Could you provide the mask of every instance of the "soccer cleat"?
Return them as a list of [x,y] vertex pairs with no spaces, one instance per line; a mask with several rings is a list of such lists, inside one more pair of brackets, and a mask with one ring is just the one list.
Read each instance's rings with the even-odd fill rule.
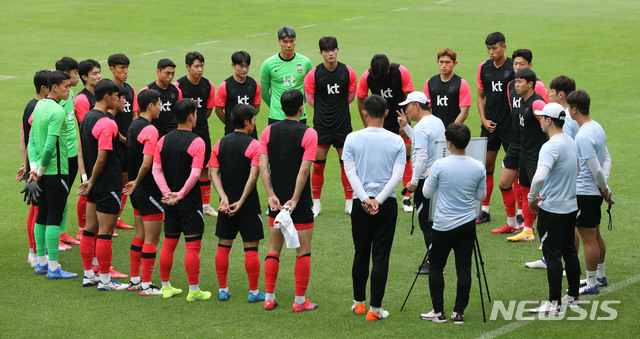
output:
[[211,293],[212,292],[199,290],[194,292],[190,290],[187,296],[186,300],[189,302],[206,300],[211,298]]
[[389,316],[389,312],[381,308],[380,307],[380,312],[377,314],[372,311],[368,311],[366,318],[367,321],[372,321],[381,320],[386,318]]
[[455,325],[456,324],[463,324],[464,322],[464,316],[463,314],[459,314],[456,312],[452,312],[451,317]]
[[322,210],[321,205],[322,204],[318,201],[314,201],[313,204],[312,210],[314,218],[318,217]]
[[76,240],[80,241],[82,237],[83,233],[83,230],[79,229],[76,236]]
[[365,314],[366,312],[366,307],[364,303],[359,303],[352,305],[351,309],[352,311],[353,312],[357,314]]
[[207,206],[207,208],[203,208],[203,212],[204,214],[212,217],[216,217],[218,216],[218,212],[213,208],[211,206]]
[[76,273],[68,272],[61,269],[63,268],[59,267],[54,271],[48,270],[47,275],[47,279],[51,280],[60,279],[66,279],[75,278],[79,275]]
[[538,250],[542,251],[542,245],[540,245],[538,249]]
[[520,228],[524,227],[524,219],[522,215],[520,214],[519,213],[516,217],[516,221],[518,226],[518,228]]
[[35,256],[33,256],[29,255],[28,258],[28,263],[30,264],[31,268],[35,268],[35,266],[37,261],[37,257]]
[[62,234],[60,240],[65,243],[69,245],[79,245],[80,243],[81,242],[77,240],[65,233],[63,236]]
[[113,234],[112,235],[113,237],[117,237],[120,235],[114,230]]
[[[597,281],[597,285],[600,286],[604,287],[608,286],[608,282],[605,276],[601,278],[596,278]],[[583,287],[587,285],[587,280],[585,279],[581,279],[580,282],[580,287]]]
[[516,228],[512,227],[507,224],[505,224],[505,225],[499,228],[490,230],[492,231],[490,232],[494,234],[511,233],[516,233],[518,230],[518,228]]
[[483,211],[481,211],[480,216],[478,216],[476,220],[476,224],[479,224],[492,221],[491,220],[490,213]]
[[429,313],[425,314],[420,314],[420,318],[423,320],[431,321],[433,322],[442,323],[446,322],[446,316],[444,312],[439,312],[437,313],[433,311],[435,310],[431,310]]
[[305,303],[301,305],[295,302],[293,302],[292,310],[295,312],[298,312],[312,310],[318,308],[318,304],[314,303],[312,303],[309,299],[305,299]]
[[278,306],[278,305],[277,301],[265,300],[264,305],[264,309],[268,311],[271,310],[272,310]]
[[425,261],[419,266],[419,270],[415,272],[415,274],[426,275],[428,275],[430,266],[428,261]]
[[525,267],[533,269],[545,269],[547,268],[547,264],[543,256],[541,259],[531,262],[524,263]]
[[574,297],[567,295],[566,295],[561,299],[561,303],[567,307],[574,308],[579,308],[579,301],[578,297]]
[[219,300],[222,301],[227,301],[229,298],[230,297],[230,293],[227,291],[222,290],[217,293],[217,295]]
[[58,250],[60,251],[64,251],[68,249],[71,249],[72,247],[61,241],[59,241]]
[[142,289],[139,294],[141,296],[146,296],[163,295],[163,291],[158,287],[153,284],[149,284],[151,285],[147,288],[146,289]]
[[533,231],[529,231],[523,230],[523,231],[514,236],[508,237],[507,240],[513,242],[531,242],[535,240],[535,237]]
[[134,284],[131,280],[128,285],[127,290],[132,291],[140,291],[142,289],[141,284],[141,282],[135,283]]
[[122,229],[133,229],[134,227],[125,223],[125,222],[120,219],[118,219],[116,225],[117,228]]
[[34,273],[37,275],[43,275],[47,274],[48,270],[48,263],[43,266],[42,266],[38,263],[37,262],[34,269]]
[[405,213],[409,213],[413,212],[413,205],[412,207],[410,198],[404,198],[402,203],[403,209]]
[[110,266],[110,272],[111,277],[119,279],[121,278],[125,278],[129,277],[128,275],[117,271],[113,269],[113,266]]
[[247,303],[254,303],[260,301],[264,301],[265,299],[265,295],[263,292],[259,291],[258,290],[258,294],[254,295],[253,293],[249,293],[247,301],[249,302]]
[[83,276],[83,287],[90,287],[94,286],[98,284],[100,280],[99,281],[99,276],[96,274],[93,275],[95,276],[88,278],[87,276]]
[[166,298],[165,299],[173,297],[173,296],[181,294],[183,292],[182,289],[171,287],[173,286],[170,285],[162,287],[162,290],[163,298]]
[[597,284],[596,285],[592,287],[584,286],[579,289],[579,294],[599,294],[599,288]]
[[352,199],[347,199],[345,203],[345,211],[344,209],[345,214],[351,215],[352,209],[353,204]]
[[541,307],[529,309],[529,313],[536,313],[540,315],[555,315],[564,313],[562,306],[554,302],[554,303],[547,301],[540,306]]
[[101,282],[98,283],[98,290],[101,291],[115,291],[126,290],[128,286],[129,285],[122,284],[113,279],[109,282],[110,283],[104,284]]

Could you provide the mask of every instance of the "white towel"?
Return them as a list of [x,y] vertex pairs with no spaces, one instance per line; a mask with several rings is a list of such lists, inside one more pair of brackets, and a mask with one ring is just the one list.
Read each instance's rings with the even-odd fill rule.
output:
[[290,206],[285,205],[283,210],[281,210],[274,220],[274,228],[278,229],[279,228],[284,236],[287,248],[296,248],[300,247],[298,232],[295,227],[290,216]]

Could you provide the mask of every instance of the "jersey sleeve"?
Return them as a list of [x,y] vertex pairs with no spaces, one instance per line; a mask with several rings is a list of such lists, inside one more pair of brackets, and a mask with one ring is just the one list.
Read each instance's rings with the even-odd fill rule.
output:
[[265,103],[270,106],[270,97],[271,75],[271,69],[269,61],[271,59],[267,59],[262,65],[260,70],[259,81],[261,87],[263,91],[262,94],[262,98]]
[[263,131],[261,134],[260,139],[260,146],[259,153],[262,154],[268,154],[268,151],[267,146],[269,142],[270,132],[271,125],[268,125]]
[[313,69],[306,74],[304,81],[304,92],[307,94],[315,94],[315,75],[316,67],[313,68]]
[[594,158],[596,158],[597,154],[595,148],[595,141],[591,135],[587,133],[588,134],[583,134],[577,138],[575,140],[577,148],[579,151],[580,158],[583,160]]
[[423,92],[426,96],[429,101],[429,107],[432,107],[431,103],[431,99],[429,91],[428,85],[430,78],[426,80],[425,83],[423,90]]
[[358,86],[356,95],[360,98],[363,99],[367,97],[369,89],[368,85],[367,80],[369,74],[369,70],[368,70],[363,73],[363,74],[360,79],[359,85]]
[[198,168],[202,169],[205,155],[205,144],[202,138],[196,137],[192,142],[187,151],[188,154],[192,156],[193,160],[192,163],[191,168]]
[[106,117],[99,120],[94,126],[92,130],[92,134],[98,141],[98,150],[102,150],[113,151],[113,139],[118,132],[116,122]]
[[462,79],[461,80],[461,81],[459,93],[459,107],[467,107],[471,106],[471,97],[470,88],[466,80]]
[[216,105],[216,100],[215,87],[213,83],[214,82],[209,81],[210,87],[211,87],[207,102],[207,109],[211,109],[215,107]]
[[219,162],[217,157],[219,153],[219,148],[220,140],[218,140],[212,149],[211,154],[210,160],[208,164],[208,168],[209,167],[219,168]]
[[354,92],[356,91],[358,86],[358,82],[357,75],[353,68],[347,65],[346,67],[347,67],[349,75],[349,83],[348,92]]
[[178,100],[184,99],[183,98],[183,94],[180,88],[179,87],[174,85],[178,91]]
[[548,90],[542,81],[538,80],[535,85],[534,91],[542,97],[545,103],[549,103],[549,94]]
[[317,150],[318,136],[316,131],[312,128],[308,128],[305,133],[302,140],[302,147],[305,149],[302,160],[315,161]]
[[156,144],[153,161],[155,163],[161,164],[161,153],[165,137],[164,136],[160,138]]
[[477,80],[477,87],[479,90],[483,90],[484,89],[483,86],[481,79],[481,74],[482,66],[484,65],[485,61],[484,61],[480,63],[478,67]]
[[437,162],[434,162],[431,168],[429,175],[426,180],[425,185],[436,188],[438,187],[438,183],[440,171],[440,166],[441,162],[439,161],[435,161]]
[[342,161],[352,162],[356,161],[355,160],[353,152],[353,148],[351,134],[352,133],[348,134],[345,140],[344,147],[343,145]]
[[130,85],[133,91],[133,99],[132,108],[132,112],[139,112],[140,110],[139,105],[137,101],[137,94],[134,87]]
[[90,104],[87,97],[83,94],[80,94],[75,98],[74,103],[74,112],[79,122],[81,123],[85,115],[90,109]]
[[[533,113],[534,113],[537,111],[542,111],[545,105],[546,105],[544,101],[542,100],[535,100],[532,105]],[[539,121],[540,121],[540,116],[534,114],[535,118]]]
[[217,94],[215,106],[224,108],[226,104],[227,96],[226,85],[226,81],[223,81],[220,85],[218,89]]
[[414,88],[411,76],[407,68],[400,64],[399,69],[401,74],[402,88],[403,92],[410,92],[414,91]]
[[143,149],[142,154],[146,155],[154,156],[156,146],[158,139],[159,134],[156,128],[152,125],[148,125],[140,132],[136,140],[142,144],[143,144]]
[[552,169],[558,158],[559,154],[557,147],[553,144],[548,142],[540,150],[538,162],[537,166],[544,166]]
[[251,159],[251,166],[258,166],[259,164],[259,156],[260,142],[254,139],[249,145],[246,150],[245,155],[247,158]]
[[150,87],[146,86],[139,91],[141,92],[138,92],[138,95],[145,90],[150,89],[148,88]]
[[256,82],[256,93],[255,93],[253,105],[256,106],[261,104],[261,96],[262,96],[260,83],[258,82]]
[[305,75],[314,67],[311,61],[308,57],[305,57],[304,68]]

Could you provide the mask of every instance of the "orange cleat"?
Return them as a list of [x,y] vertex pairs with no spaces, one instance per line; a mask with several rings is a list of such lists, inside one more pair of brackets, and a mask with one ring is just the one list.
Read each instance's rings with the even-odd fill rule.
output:
[[77,240],[72,237],[66,233],[64,233],[60,235],[60,240],[65,243],[69,245],[79,245],[80,243],[81,242]]
[[120,219],[119,218],[116,224],[116,228],[123,229],[133,229],[134,227],[125,223],[125,222]]

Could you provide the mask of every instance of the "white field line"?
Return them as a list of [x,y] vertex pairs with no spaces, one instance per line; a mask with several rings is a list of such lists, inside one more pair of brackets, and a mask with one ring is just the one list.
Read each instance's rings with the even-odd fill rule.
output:
[[258,34],[253,34],[247,36],[252,37],[263,36],[273,34],[271,33],[256,33]]
[[309,28],[319,26],[316,24],[312,24],[308,25],[300,26],[297,28]]
[[363,16],[355,16],[357,17],[353,17],[342,19],[342,21],[348,21],[360,19],[365,17]]
[[143,53],[140,55],[149,55],[162,53],[167,51],[163,50],[155,50],[157,51],[152,51]]
[[391,10],[390,12],[397,12],[407,10],[411,8],[407,7],[405,8],[399,8]]
[[451,1],[453,0],[440,0],[442,1],[438,1],[437,4],[443,4]]
[[13,79],[11,78],[15,78],[17,77],[13,76],[0,75],[0,81],[4,80]]
[[209,41],[205,42],[197,43],[194,45],[199,46],[205,45],[221,42],[223,41],[217,40],[212,40],[214,41]]

